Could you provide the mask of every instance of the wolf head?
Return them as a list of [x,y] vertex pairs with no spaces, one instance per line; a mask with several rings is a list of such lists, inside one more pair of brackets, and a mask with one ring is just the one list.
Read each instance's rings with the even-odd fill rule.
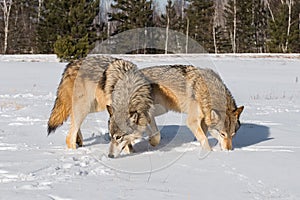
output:
[[211,134],[211,135],[217,139],[223,150],[232,150],[233,146],[232,145],[232,139],[240,127],[240,123],[239,118],[244,108],[244,106],[242,106],[237,108],[233,111],[227,111],[226,114],[219,113],[218,111],[214,110],[211,111],[211,124],[212,125],[208,126],[208,130]]
[[125,154],[129,154],[133,152],[133,144],[135,140],[141,138],[142,134],[145,130],[149,120],[149,118],[146,114],[142,113],[138,113],[138,111],[125,113],[121,114],[124,116],[119,115],[118,111],[115,112],[115,109],[111,106],[107,105],[107,109],[110,115],[110,118],[108,122],[109,132],[111,138],[108,157],[112,158],[117,157],[123,150]]
[[145,79],[142,73],[135,69],[133,69],[125,73],[116,83],[112,92],[111,99],[111,105],[107,105],[107,109],[110,115],[109,124],[109,131],[111,138],[110,146],[109,151],[109,157],[117,157],[124,149],[128,153],[132,153],[132,145],[136,139],[140,138],[142,134],[146,129],[148,124],[150,123],[151,117],[153,110],[153,102],[151,94],[151,86],[148,80]]

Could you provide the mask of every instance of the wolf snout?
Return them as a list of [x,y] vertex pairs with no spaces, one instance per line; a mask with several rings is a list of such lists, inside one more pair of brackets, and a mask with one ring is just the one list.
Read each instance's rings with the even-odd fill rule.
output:
[[114,158],[116,157],[112,154],[108,154],[108,157],[110,158]]

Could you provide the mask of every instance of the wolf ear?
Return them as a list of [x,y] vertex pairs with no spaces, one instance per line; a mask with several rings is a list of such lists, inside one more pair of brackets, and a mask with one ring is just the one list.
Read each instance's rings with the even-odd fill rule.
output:
[[237,118],[238,120],[240,116],[240,115],[242,112],[244,108],[244,106],[241,106],[239,107],[233,112],[234,114]]
[[211,110],[211,115],[210,119],[211,117],[211,122],[214,124],[218,123],[220,119],[220,117],[217,111],[215,110]]
[[112,106],[108,105],[106,105],[107,110],[111,118],[112,114],[113,116],[113,111]]
[[139,117],[137,112],[134,112],[130,113],[130,118],[133,123],[138,124],[138,117]]

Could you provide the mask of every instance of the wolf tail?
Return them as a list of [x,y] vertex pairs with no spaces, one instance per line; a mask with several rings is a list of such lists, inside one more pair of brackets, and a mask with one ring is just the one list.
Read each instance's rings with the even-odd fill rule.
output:
[[57,90],[57,95],[54,106],[48,121],[48,135],[53,132],[67,120],[71,112],[72,106],[72,99],[74,83],[82,61],[78,60],[79,61],[72,62],[67,65],[62,75],[61,81]]

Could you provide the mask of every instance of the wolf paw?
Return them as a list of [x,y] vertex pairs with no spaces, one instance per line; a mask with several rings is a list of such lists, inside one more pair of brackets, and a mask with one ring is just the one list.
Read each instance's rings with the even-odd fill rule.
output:
[[78,146],[79,147],[83,147],[83,142],[81,137],[77,136],[76,143]]
[[151,145],[151,146],[155,147],[156,146],[160,143],[161,137],[160,132],[157,132],[149,138],[149,142]]
[[75,141],[73,142],[70,137],[67,136],[66,139],[66,143],[68,148],[71,149],[76,149],[77,147],[76,146],[76,142]]

